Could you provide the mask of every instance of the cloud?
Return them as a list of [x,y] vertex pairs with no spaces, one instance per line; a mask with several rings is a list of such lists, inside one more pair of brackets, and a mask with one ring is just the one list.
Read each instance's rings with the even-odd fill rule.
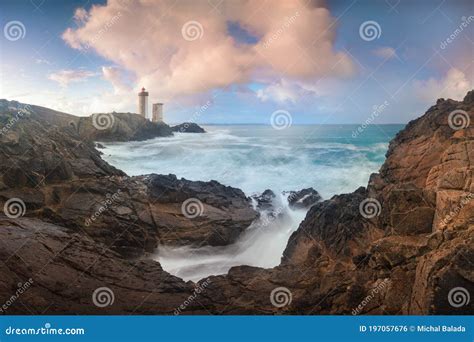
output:
[[129,92],[133,90],[129,83],[127,83],[126,78],[122,70],[116,67],[109,67],[103,66],[102,69],[103,78],[109,81],[112,85],[116,94],[120,94]]
[[[263,74],[270,84],[281,78],[305,81],[325,77],[346,77],[352,75],[355,70],[352,60],[345,53],[336,51],[334,47],[335,31],[334,19],[320,1],[305,2],[291,1],[265,2],[241,0],[222,2],[216,10],[208,1],[137,1],[109,0],[106,5],[93,5],[89,11],[79,10],[75,12],[82,24],[75,28],[68,28],[61,37],[73,48],[81,50],[93,49],[98,54],[111,61],[120,68],[135,75],[135,82],[129,85],[136,88],[144,86],[164,100],[183,95],[193,95],[235,84],[243,84]],[[256,38],[256,43],[242,43],[229,33],[228,26],[232,21],[249,35]],[[109,69],[103,75],[113,83],[116,78]]]
[[451,68],[442,79],[431,78],[427,80],[415,80],[414,83],[415,94],[422,100],[432,102],[439,98],[449,98],[461,101],[467,92],[473,88],[471,82],[462,71],[456,68]]
[[311,94],[312,95],[318,95],[316,89],[309,87],[299,82],[291,82],[283,79],[278,82],[273,83],[266,87],[257,91],[257,96],[260,100],[264,102],[269,101],[280,103],[292,103],[294,104],[304,96]]
[[58,82],[61,86],[66,87],[69,83],[83,81],[83,80],[98,75],[95,73],[90,71],[84,70],[60,70],[60,71],[53,73],[48,76],[48,79]]
[[75,11],[75,12],[73,17],[76,23],[77,24],[81,24],[87,21],[88,17],[88,12],[83,8],[77,8]]
[[372,51],[375,56],[385,59],[391,59],[397,57],[398,57],[396,53],[395,49],[394,49],[390,47],[380,47],[382,48],[378,48]]

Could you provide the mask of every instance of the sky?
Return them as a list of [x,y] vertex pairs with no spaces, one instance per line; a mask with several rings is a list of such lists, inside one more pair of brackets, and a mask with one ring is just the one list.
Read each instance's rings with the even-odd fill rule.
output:
[[39,105],[81,116],[99,112],[137,112],[137,92],[144,86],[150,94],[149,103],[164,102],[164,120],[169,123],[188,121],[223,124],[249,123],[270,124],[272,113],[284,111],[290,114],[293,124],[405,123],[421,115],[440,97],[461,100],[474,83],[474,2],[461,0],[333,0],[329,1],[283,0],[111,0],[107,1],[1,0],[0,5],[0,23],[3,34],[0,38],[0,98]]

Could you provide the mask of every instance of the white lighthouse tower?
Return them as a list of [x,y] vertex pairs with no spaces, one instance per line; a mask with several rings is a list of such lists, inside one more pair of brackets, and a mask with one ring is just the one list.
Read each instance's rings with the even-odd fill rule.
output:
[[145,118],[147,118],[148,110],[148,99],[149,93],[145,91],[145,90],[144,86],[139,94],[138,92],[138,113],[144,117]]
[[155,122],[163,122],[163,103],[154,103],[152,109],[152,121]]

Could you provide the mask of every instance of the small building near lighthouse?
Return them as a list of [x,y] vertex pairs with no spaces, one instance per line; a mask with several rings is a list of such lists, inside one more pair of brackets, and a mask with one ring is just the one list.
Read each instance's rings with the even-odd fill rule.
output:
[[152,122],[163,122],[163,103],[154,103],[152,107]]
[[148,99],[149,93],[145,90],[144,86],[139,94],[138,92],[138,113],[144,117],[145,118],[147,118],[148,112]]

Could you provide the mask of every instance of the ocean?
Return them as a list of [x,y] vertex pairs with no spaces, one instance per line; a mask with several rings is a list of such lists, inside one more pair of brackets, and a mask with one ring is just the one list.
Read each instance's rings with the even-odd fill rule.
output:
[[[152,173],[165,174],[172,173],[190,180],[216,180],[223,184],[242,189],[249,196],[270,189],[277,193],[279,202],[285,204],[285,198],[280,192],[314,187],[325,200],[336,194],[351,192],[361,186],[366,186],[371,173],[377,172],[384,161],[389,142],[404,125],[370,125],[366,127],[355,125],[316,125],[292,126],[282,130],[262,125],[208,125],[203,127],[208,133],[204,134],[190,133],[177,133],[174,137],[158,138],[142,142],[104,143],[104,159],[132,176]],[[157,249],[155,257],[165,270],[186,280],[198,280],[211,275],[226,273],[231,266],[248,265],[262,267],[272,267],[278,265],[283,251],[290,236],[307,213],[303,210],[292,210],[286,206],[283,214],[278,220],[273,220],[270,228],[257,222],[251,225],[234,245],[223,247],[206,247],[198,248],[186,247],[172,248],[161,246]],[[263,212],[262,219],[268,214]]]

